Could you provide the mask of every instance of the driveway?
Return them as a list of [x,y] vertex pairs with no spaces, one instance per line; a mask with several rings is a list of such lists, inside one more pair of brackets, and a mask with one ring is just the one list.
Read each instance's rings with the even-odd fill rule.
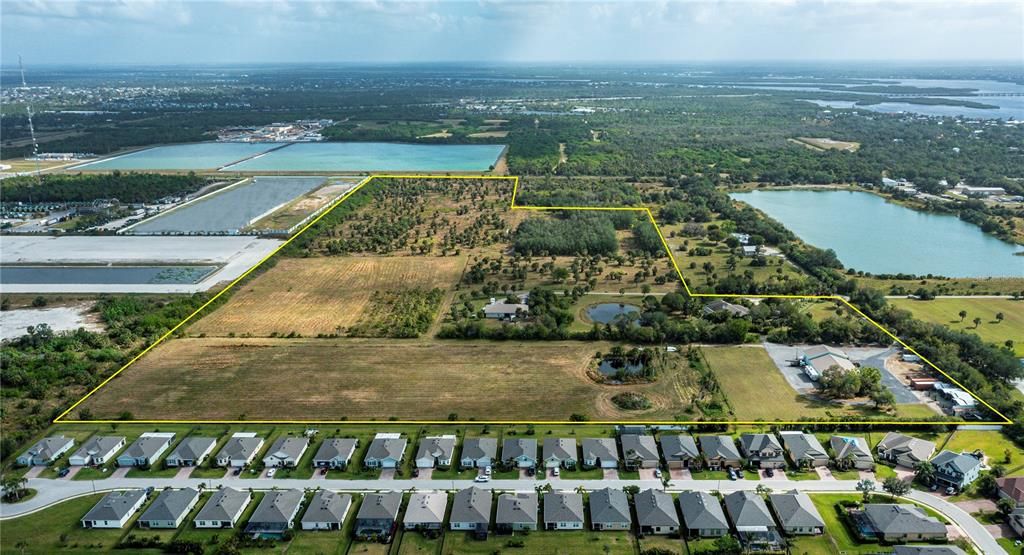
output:
[[111,473],[110,478],[122,478],[126,477],[128,473],[133,467],[118,467]]
[[791,365],[791,361],[795,360],[804,347],[764,342],[763,345],[767,353],[787,381],[797,392],[805,394],[814,392],[816,388],[816,384],[805,375],[800,367]]
[[784,471],[786,470],[778,469],[773,470],[774,476],[769,477],[767,474],[767,469],[758,469],[756,474],[758,479],[763,480],[775,480],[788,481],[790,480],[788,476]]
[[902,481],[907,482],[913,482],[914,478],[914,471],[900,467],[896,467],[893,469],[897,477],[899,477]]
[[619,478],[618,469],[604,468],[603,471],[603,480],[618,480]]
[[[967,500],[957,501],[954,504],[969,513],[974,513],[983,511],[992,513],[994,512],[998,512],[998,508],[995,502],[989,499],[971,499]],[[940,492],[934,492],[937,494]]]
[[830,469],[824,466],[819,466],[814,468],[821,480],[836,480]]
[[70,480],[71,479],[83,468],[85,467],[82,466],[71,466],[68,473],[65,477],[64,479]]
[[657,469],[651,468],[638,468],[639,480],[656,480],[655,471]]
[[382,480],[393,480],[395,477],[396,469],[382,469],[379,479]]
[[877,482],[877,478],[874,471],[861,470],[857,472],[860,480],[869,480]]
[[[868,351],[860,354],[868,355],[859,362],[864,367],[874,367],[880,369],[881,379],[882,384],[892,392],[896,400],[896,404],[918,404],[922,402],[912,391],[908,386],[904,384],[886,368],[886,360],[898,351],[894,347],[879,353]],[[856,361],[858,357],[859,349],[850,349],[849,354]]]
[[692,475],[689,469],[669,469],[669,475],[672,480],[692,480]]
[[428,480],[432,479],[432,475],[434,471],[434,468],[423,468],[419,470],[419,475],[412,479],[423,480]]
[[524,468],[520,468],[519,471],[519,479],[522,480],[531,480],[535,479],[535,478],[528,475],[528,469]]
[[24,476],[27,479],[31,479],[36,478],[48,467],[44,466],[33,466],[27,470]]
[[178,469],[175,475],[175,479],[185,479],[190,477],[195,467],[182,467]]

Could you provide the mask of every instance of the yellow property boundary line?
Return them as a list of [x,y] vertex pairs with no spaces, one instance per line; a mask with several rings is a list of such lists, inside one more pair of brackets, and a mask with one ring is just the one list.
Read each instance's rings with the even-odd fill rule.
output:
[[692,297],[723,298],[767,298],[828,300],[840,302],[869,322],[954,384],[964,390],[1003,420],[991,421],[965,422],[976,425],[1003,425],[1013,422],[899,338],[869,317],[843,297],[838,295],[740,295],[705,293],[694,293],[690,288],[650,208],[644,207],[530,206],[515,205],[520,181],[518,176],[458,175],[383,175],[370,175],[351,190],[335,201],[331,207],[315,218],[168,331],[54,419],[53,423],[70,424],[106,424],[110,423],[163,424],[316,424],[359,425],[363,424],[386,425],[434,424],[457,425],[482,424],[502,425],[603,425],[626,424],[671,425],[798,425],[812,424],[831,425],[932,425],[948,423],[944,421],[858,420],[816,421],[784,421],[764,420],[744,421],[730,420],[706,421],[585,421],[449,420],[184,420],[71,420],[64,417],[182,327],[224,294],[374,179],[513,180],[513,190],[510,209],[538,211],[628,211],[645,213],[656,231],[687,294]]

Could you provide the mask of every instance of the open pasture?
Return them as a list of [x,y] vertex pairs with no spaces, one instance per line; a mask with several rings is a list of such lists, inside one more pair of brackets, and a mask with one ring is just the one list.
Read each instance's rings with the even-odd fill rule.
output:
[[[902,309],[909,310],[917,319],[943,325],[955,330],[976,334],[985,341],[1001,345],[1008,340],[1013,340],[1016,354],[1024,358],[1024,301],[1001,298],[941,298],[927,301],[921,301],[909,299],[890,299],[891,303]],[[974,324],[975,318],[980,318],[980,324]],[[962,310],[966,315],[963,319],[959,315]],[[996,316],[1000,314],[1004,315],[1001,321]]]

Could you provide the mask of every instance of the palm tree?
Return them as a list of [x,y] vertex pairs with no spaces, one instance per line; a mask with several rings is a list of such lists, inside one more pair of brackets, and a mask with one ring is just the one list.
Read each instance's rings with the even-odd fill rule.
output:
[[979,328],[982,321],[983,320],[979,317],[975,317],[973,320],[974,326],[975,329]]
[[960,318],[960,322],[962,323],[966,317],[968,315],[967,314],[966,310],[963,310],[959,311],[958,315]]

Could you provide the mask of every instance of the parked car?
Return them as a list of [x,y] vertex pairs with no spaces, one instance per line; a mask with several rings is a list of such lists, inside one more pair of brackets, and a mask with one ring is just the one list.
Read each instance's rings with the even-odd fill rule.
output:
[[490,476],[492,475],[492,467],[490,466],[486,466],[484,470],[485,475]]
[[326,475],[328,472],[328,468],[325,467],[320,469],[320,474],[322,475]]
[[238,468],[237,468],[233,471],[233,475],[237,476],[241,474],[242,470],[242,468],[240,467]]
[[267,475],[268,478],[273,478],[276,473],[277,469],[276,468],[272,468],[268,470]]
[[412,473],[412,477],[419,477],[420,473],[419,469],[417,468],[413,468]]
[[765,470],[765,476],[770,477],[774,477],[774,471],[772,468],[768,468],[766,469]]
[[655,477],[660,479],[662,476],[662,471],[659,469],[655,469],[654,471],[654,475]]
[[490,477],[485,475],[478,475],[474,480],[474,482],[480,482],[478,483],[488,482],[490,481]]
[[57,474],[58,478],[62,478],[66,476],[70,473],[70,467],[65,467],[61,469],[60,469]]
[[555,477],[559,477],[560,475],[560,469],[557,467],[556,466],[553,470],[553,476]]
[[734,481],[738,479],[735,472],[732,468],[728,468],[728,473],[729,479]]
[[945,491],[946,495],[952,495],[956,494],[956,488],[952,487],[947,487]]

